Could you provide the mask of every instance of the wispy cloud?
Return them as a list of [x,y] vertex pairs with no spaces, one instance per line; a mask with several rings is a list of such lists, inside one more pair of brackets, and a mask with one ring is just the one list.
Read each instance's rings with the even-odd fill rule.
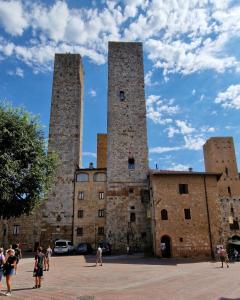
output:
[[96,158],[97,157],[96,153],[92,152],[83,152],[82,155],[84,156],[88,156]]
[[215,103],[220,104],[223,108],[227,108],[240,109],[240,84],[236,84],[238,85],[232,85],[228,87],[225,91],[221,92],[219,92],[215,100]]
[[93,89],[91,89],[88,94],[92,97],[96,97],[96,91]]
[[16,75],[15,76],[23,77],[22,78],[24,77],[24,73],[23,69],[22,69],[18,67],[17,66],[16,70],[12,71],[14,70],[10,70],[6,73],[8,73],[8,75],[12,76]]

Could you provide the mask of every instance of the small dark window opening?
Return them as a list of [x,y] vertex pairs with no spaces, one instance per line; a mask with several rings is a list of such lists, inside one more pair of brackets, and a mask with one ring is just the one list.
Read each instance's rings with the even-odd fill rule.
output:
[[185,220],[186,219],[191,219],[191,214],[190,209],[184,209]]
[[83,218],[83,210],[78,210],[78,218]]
[[144,239],[146,239],[147,235],[146,232],[142,232],[141,234],[141,238]]
[[125,99],[125,95],[124,91],[120,91],[119,94],[120,101],[124,101]]
[[98,235],[104,235],[104,227],[98,227]]
[[135,162],[134,158],[129,158],[128,161],[128,169],[135,169]]
[[82,236],[83,234],[83,228],[82,227],[78,227],[77,230],[77,236]]
[[166,209],[162,209],[164,210],[161,210],[161,219],[164,220],[168,220],[168,213]]
[[188,184],[179,184],[179,193],[182,194],[188,194]]
[[238,220],[233,220],[233,223],[228,225],[230,225],[230,230],[239,230],[239,225]]
[[129,193],[134,193],[134,189],[133,188],[129,188]]
[[226,176],[228,176],[228,168],[226,166],[225,169]]
[[183,238],[181,237],[179,238],[180,242],[183,242]]
[[136,217],[135,213],[131,212],[130,215],[130,222],[135,222],[136,221]]
[[231,189],[228,185],[228,193],[231,198]]
[[230,208],[231,214],[233,217],[234,215],[234,209],[231,203],[231,210]]
[[131,209],[135,209],[135,206],[131,206]]

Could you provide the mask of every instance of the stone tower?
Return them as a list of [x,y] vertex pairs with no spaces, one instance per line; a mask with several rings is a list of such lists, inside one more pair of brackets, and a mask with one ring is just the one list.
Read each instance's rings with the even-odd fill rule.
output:
[[74,177],[75,171],[81,164],[82,147],[83,101],[83,70],[81,57],[77,54],[56,54],[55,57],[52,94],[51,113],[50,120],[49,137],[48,152],[57,152],[59,159],[59,164],[57,170],[55,179],[47,201],[43,208],[43,226],[41,240],[41,244],[45,241],[52,241],[60,237],[72,240],[73,208],[74,186]]
[[237,165],[234,146],[233,137],[213,137],[208,139],[203,148],[204,150],[204,154],[205,168],[207,172],[218,172],[223,174],[219,182],[219,197],[229,197],[240,196],[240,190],[238,170]]
[[143,248],[145,243],[149,237],[147,226],[147,214],[146,203],[148,199],[147,191],[148,157],[146,120],[146,111],[144,85],[143,56],[142,43],[110,42],[108,56],[108,136],[107,177],[107,213],[106,217],[107,225],[107,238],[116,250],[126,250],[127,245],[139,248]]
[[204,153],[205,165],[206,171],[213,172],[218,172],[223,174],[218,182],[218,200],[221,212],[221,243],[227,246],[233,237],[240,236],[239,216],[240,214],[240,205],[239,201],[240,195],[240,183],[234,147],[233,137],[214,137],[207,140],[204,146]]

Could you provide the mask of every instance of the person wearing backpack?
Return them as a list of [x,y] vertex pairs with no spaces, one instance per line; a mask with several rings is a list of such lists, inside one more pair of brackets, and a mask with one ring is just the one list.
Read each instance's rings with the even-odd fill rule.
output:
[[2,282],[3,272],[3,266],[5,262],[5,258],[3,252],[3,248],[0,248],[0,293],[2,288],[1,280]]
[[45,264],[46,263],[45,260],[46,259],[44,253],[43,255],[43,251],[42,247],[39,247],[35,256],[34,274],[33,276],[35,277],[35,286],[32,288],[41,288],[41,281],[43,274],[43,267]]
[[19,262],[22,257],[22,253],[20,247],[19,248],[19,243],[17,243],[13,248],[15,252],[15,255],[17,259],[16,263],[15,274],[17,274],[17,266]]

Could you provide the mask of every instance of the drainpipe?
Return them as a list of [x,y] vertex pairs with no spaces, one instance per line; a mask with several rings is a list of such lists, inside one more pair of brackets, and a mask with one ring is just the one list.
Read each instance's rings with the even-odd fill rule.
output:
[[210,243],[211,251],[211,257],[214,259],[213,245],[212,240],[211,229],[210,220],[209,211],[208,198],[206,184],[206,177],[204,174],[204,188],[205,194],[206,208],[207,212],[208,226],[209,239]]

